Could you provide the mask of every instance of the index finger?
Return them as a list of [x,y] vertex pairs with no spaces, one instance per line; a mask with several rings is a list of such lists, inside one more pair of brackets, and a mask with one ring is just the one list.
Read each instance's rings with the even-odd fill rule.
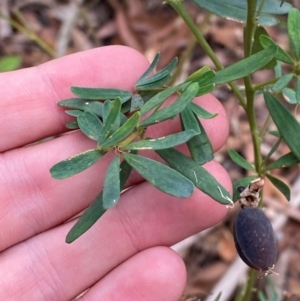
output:
[[77,86],[114,88],[127,90],[131,91],[135,82],[139,77],[147,68],[149,64],[143,55],[133,49],[123,46],[108,46],[70,55],[59,59],[54,60],[39,66],[7,73],[0,73],[0,89],[1,93],[0,110],[0,119],[1,123],[0,132],[0,152],[28,144],[43,138],[59,134],[66,131],[65,124],[68,118],[61,109],[57,106],[57,102],[63,99],[74,97],[70,89],[70,85]]

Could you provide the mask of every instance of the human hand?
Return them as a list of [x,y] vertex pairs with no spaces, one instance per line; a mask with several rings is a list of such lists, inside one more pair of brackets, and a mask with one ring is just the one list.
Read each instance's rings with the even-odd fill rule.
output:
[[[34,68],[0,74],[0,226],[0,300],[51,300],[68,301],[89,288],[81,300],[148,300],[178,300],[184,288],[186,276],[185,267],[180,257],[168,247],[185,238],[217,223],[225,216],[227,209],[197,189],[191,198],[180,199],[164,194],[146,182],[135,172],[130,179],[130,185],[136,186],[122,194],[118,204],[106,212],[92,228],[72,244],[65,244],[65,237],[75,221],[65,222],[88,206],[101,189],[106,169],[112,157],[108,154],[89,169],[69,179],[59,180],[52,179],[49,170],[55,163],[80,152],[94,147],[94,143],[78,131],[65,134],[65,124],[70,118],[57,105],[58,100],[73,97],[69,86],[94,86],[130,90],[137,79],[148,68],[148,63],[142,55],[127,47],[112,46],[83,52],[55,60]],[[194,100],[209,111],[220,113],[216,118],[202,121],[215,150],[219,149],[228,137],[228,124],[223,107],[213,96],[207,95]],[[217,162],[210,162],[204,166],[229,191],[232,185],[227,173]],[[180,130],[180,121],[176,119],[167,121],[164,127],[156,126],[151,129],[153,136],[163,136]],[[55,135],[62,136],[47,142],[24,146],[38,140]]]

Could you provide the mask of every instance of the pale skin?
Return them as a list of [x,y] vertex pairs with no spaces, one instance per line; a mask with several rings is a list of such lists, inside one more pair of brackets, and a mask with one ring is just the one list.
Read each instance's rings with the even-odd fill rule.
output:
[[[72,244],[65,244],[66,235],[75,221],[65,222],[89,205],[101,189],[105,170],[113,155],[109,155],[88,170],[66,180],[54,180],[48,171],[53,164],[96,145],[80,132],[72,132],[50,141],[30,146],[24,146],[43,138],[66,133],[65,123],[70,119],[57,104],[58,100],[73,97],[69,89],[70,85],[97,87],[107,87],[132,90],[133,84],[150,64],[142,55],[132,49],[119,46],[112,46],[91,50],[54,60],[40,66],[13,72],[0,74],[0,230],[0,300],[48,300],[68,301],[89,288],[81,300],[164,301],[179,300],[185,286],[186,272],[182,259],[168,247],[187,237],[216,224],[224,218],[228,209],[197,190],[189,199],[177,199],[161,192],[146,182],[136,172],[130,177],[130,184],[136,186],[123,194],[118,205],[106,212],[90,230]],[[228,122],[224,109],[215,97],[207,95],[194,100],[209,111],[220,113],[217,117],[203,122],[215,150],[219,149],[228,138]],[[231,190],[231,183],[227,172],[217,163],[213,161],[204,165],[226,189]],[[147,134],[156,137],[180,131],[180,120],[176,119],[150,130]]]

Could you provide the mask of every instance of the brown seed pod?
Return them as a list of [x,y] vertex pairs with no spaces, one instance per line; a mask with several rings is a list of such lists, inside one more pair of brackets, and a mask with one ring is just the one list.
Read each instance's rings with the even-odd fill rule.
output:
[[258,208],[247,207],[240,211],[235,221],[233,230],[234,234],[234,239],[237,251],[243,261],[250,267],[266,274],[276,273],[272,270],[276,261],[277,251],[277,244],[271,223],[262,210]]

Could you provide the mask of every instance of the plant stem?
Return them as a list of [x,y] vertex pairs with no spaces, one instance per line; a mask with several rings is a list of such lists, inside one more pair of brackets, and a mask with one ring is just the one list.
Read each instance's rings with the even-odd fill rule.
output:
[[[255,93],[254,89],[252,85],[251,77],[250,75],[244,78],[245,90],[247,102],[246,112],[248,117],[250,130],[252,139],[256,171],[260,176],[262,165],[262,156],[260,150],[260,146],[261,140],[259,135],[257,123],[255,114],[254,101],[254,97]],[[244,29],[244,58],[251,56],[252,50],[253,40],[257,24],[256,23],[256,12],[257,0],[247,0],[248,7],[247,8],[247,20],[246,25]],[[251,268],[248,278],[244,294],[243,293],[242,301],[247,301],[251,300],[254,285],[257,277],[257,272]]]
[[[210,46],[205,39],[201,32],[200,32],[190,16],[186,10],[182,0],[166,0],[165,2],[172,6],[174,9],[181,17],[194,35],[197,41],[204,51],[210,58],[218,70],[220,70],[224,68],[222,64],[219,60]],[[229,83],[228,83],[234,93],[238,99],[240,104],[244,109],[246,105],[245,100],[242,94],[239,90],[235,83],[231,82]]]
[[275,79],[272,79],[263,83],[255,85],[253,87],[254,92],[261,90],[264,88],[277,82],[278,78],[273,78]]
[[269,124],[271,121],[271,116],[269,113],[268,116],[266,119],[262,129],[259,135],[261,139],[263,139],[267,132]]
[[16,29],[27,36],[33,41],[37,44],[46,52],[51,56],[55,58],[57,55],[55,51],[37,35],[31,30],[22,25],[11,18],[5,15],[3,15],[0,11],[0,18],[1,18],[7,21]]
[[257,278],[257,271],[251,268],[248,280],[246,286],[245,291],[243,296],[242,301],[250,301],[253,293],[253,289],[255,282],[255,281]]
[[[245,90],[247,100],[247,104],[246,111],[248,117],[251,135],[252,136],[254,155],[255,161],[255,165],[257,173],[260,174],[261,165],[262,161],[262,157],[260,151],[260,142],[261,140],[259,136],[258,128],[255,114],[254,103],[254,91],[251,80],[251,76],[250,75],[244,78]],[[244,30],[244,54],[245,58],[251,56],[253,40],[254,35],[256,28],[256,12],[257,0],[247,0],[248,4],[247,15],[247,19],[246,26]]]

